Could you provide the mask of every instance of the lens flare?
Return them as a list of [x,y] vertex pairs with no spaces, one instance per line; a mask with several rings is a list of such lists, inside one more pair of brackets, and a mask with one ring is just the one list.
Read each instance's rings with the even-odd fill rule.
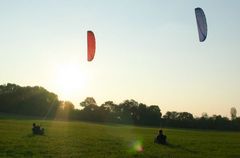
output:
[[130,153],[139,153],[144,151],[143,147],[142,143],[143,144],[141,140],[137,140],[133,141],[130,145]]

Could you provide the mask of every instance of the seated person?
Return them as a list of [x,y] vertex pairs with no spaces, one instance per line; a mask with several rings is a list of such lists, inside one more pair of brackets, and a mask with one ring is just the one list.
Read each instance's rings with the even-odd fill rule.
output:
[[33,126],[32,130],[33,134],[43,135],[44,133],[44,128],[41,128],[38,124],[37,126],[34,122],[33,125]]
[[154,143],[162,144],[166,144],[167,143],[166,140],[167,136],[165,135],[163,135],[163,131],[161,130],[159,130],[159,133],[157,137],[155,138]]

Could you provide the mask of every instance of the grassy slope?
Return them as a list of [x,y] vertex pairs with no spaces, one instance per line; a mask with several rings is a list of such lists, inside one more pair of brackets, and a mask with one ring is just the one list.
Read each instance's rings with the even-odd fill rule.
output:
[[[153,139],[156,134],[158,129],[154,128],[145,128],[130,126],[95,124],[80,122],[41,121],[33,120],[14,120],[0,119],[0,157],[85,157],[117,157],[121,158],[134,157],[177,157],[181,158],[194,157],[215,157],[222,158],[220,157],[239,158],[240,156],[240,133],[228,132],[201,131],[170,129],[166,129],[163,131],[167,134],[170,145],[165,146],[161,145],[153,144]],[[31,126],[33,122],[39,123],[46,128],[46,136],[33,136],[31,133]],[[143,152],[133,152],[131,145],[136,140],[141,140],[144,149]]]

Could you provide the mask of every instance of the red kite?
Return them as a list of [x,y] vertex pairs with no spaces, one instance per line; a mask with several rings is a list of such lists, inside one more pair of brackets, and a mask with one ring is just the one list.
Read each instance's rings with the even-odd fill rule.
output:
[[87,39],[88,51],[87,49],[88,53],[88,61],[92,61],[94,59],[96,47],[96,43],[94,33],[91,31],[87,31]]

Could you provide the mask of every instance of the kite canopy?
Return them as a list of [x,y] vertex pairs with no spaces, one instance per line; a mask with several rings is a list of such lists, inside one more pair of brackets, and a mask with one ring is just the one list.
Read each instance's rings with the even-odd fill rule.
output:
[[92,61],[94,59],[96,46],[95,37],[93,32],[91,31],[87,31],[87,39],[88,51],[87,49],[88,53],[88,61]]
[[206,41],[205,40],[207,37],[207,23],[206,18],[204,12],[201,8],[195,8],[195,12],[197,24],[199,37],[200,42]]

